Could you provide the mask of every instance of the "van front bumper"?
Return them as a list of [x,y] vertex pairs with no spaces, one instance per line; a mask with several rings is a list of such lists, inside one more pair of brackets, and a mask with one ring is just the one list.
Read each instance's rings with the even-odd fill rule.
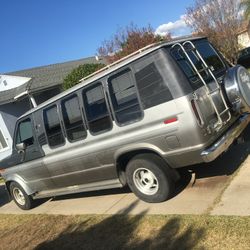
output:
[[212,161],[217,158],[220,154],[227,150],[237,137],[241,136],[240,135],[244,130],[247,126],[250,120],[250,114],[246,114],[242,116],[230,127],[230,129],[225,132],[222,137],[219,138],[213,145],[206,149],[202,151],[201,156],[204,162],[208,162]]

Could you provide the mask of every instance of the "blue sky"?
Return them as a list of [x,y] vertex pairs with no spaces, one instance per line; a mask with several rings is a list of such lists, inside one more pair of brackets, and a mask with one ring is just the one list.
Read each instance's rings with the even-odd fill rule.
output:
[[115,33],[118,28],[126,26],[132,22],[139,26],[145,26],[149,24],[159,33],[163,34],[169,29],[175,35],[180,35],[188,32],[181,17],[185,12],[187,7],[193,4],[193,0],[128,0],[124,1],[114,0],[99,1],[95,0],[90,1],[78,0],[1,0],[0,23],[0,73],[14,71],[44,65],[67,61],[95,55],[103,40],[108,39]]

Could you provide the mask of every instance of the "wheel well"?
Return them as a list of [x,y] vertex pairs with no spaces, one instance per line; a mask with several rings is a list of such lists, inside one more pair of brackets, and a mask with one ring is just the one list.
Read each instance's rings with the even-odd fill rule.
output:
[[132,151],[128,152],[121,155],[120,155],[116,161],[117,170],[118,174],[120,180],[123,185],[126,185],[126,178],[125,173],[126,167],[129,161],[135,156],[140,154],[151,153],[149,154],[154,154],[162,158],[159,154],[153,151],[145,149],[141,150]]

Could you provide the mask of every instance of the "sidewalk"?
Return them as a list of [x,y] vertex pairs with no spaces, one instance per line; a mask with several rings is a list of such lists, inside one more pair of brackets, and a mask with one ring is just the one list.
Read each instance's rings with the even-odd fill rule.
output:
[[245,161],[243,165],[228,187],[223,194],[220,201],[214,208],[211,212],[212,215],[234,215],[249,216],[250,214],[250,157],[248,157]]

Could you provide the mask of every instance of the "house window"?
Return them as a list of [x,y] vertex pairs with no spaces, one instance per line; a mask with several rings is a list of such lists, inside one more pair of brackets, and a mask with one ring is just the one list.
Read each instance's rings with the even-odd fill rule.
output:
[[62,109],[63,119],[66,131],[67,137],[70,141],[75,141],[81,139],[86,138],[87,134],[84,126],[82,116],[78,99],[77,95],[74,95],[62,101]]
[[5,148],[8,147],[7,143],[1,130],[0,131],[0,150]]
[[83,99],[89,130],[93,133],[98,133],[107,131],[111,129],[112,127],[112,123],[108,109],[104,94],[103,88],[101,83],[97,83],[83,90]]
[[138,97],[136,91],[135,83],[133,75],[130,69],[127,69],[114,76],[109,79],[109,89],[111,100],[115,115],[116,120],[118,124],[123,125],[140,120],[142,117],[142,112],[139,103]]
[[54,147],[63,144],[65,141],[60,123],[59,117],[57,111],[57,107],[58,106],[54,105],[49,108],[45,110],[44,111],[44,118],[45,128],[48,140],[49,145],[52,147]]
[[18,126],[16,138],[16,144],[25,143],[27,147],[28,146],[33,145],[34,143],[33,130],[31,122],[31,121],[29,118],[25,120],[20,122]]

